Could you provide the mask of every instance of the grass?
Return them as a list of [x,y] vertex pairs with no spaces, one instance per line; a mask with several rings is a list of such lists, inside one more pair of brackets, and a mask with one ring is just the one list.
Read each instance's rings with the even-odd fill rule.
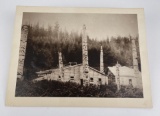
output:
[[122,97],[127,98],[125,97],[132,98],[142,98],[143,96],[142,90],[140,90],[136,88],[121,87],[121,91],[117,91],[116,85],[112,84],[111,85],[91,86],[82,86],[78,84],[70,82],[65,82],[53,81],[49,81],[45,80],[34,83],[31,81],[25,80],[21,81],[17,80],[16,91],[16,92],[15,96],[18,97],[104,97],[113,98]]

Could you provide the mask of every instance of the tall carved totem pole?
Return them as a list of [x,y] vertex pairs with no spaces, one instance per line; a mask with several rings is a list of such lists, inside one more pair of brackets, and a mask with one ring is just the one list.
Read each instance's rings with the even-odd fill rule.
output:
[[138,63],[137,50],[136,49],[135,38],[133,38],[131,39],[132,43],[132,52],[133,62],[134,74],[137,81],[137,86],[139,86],[139,80],[140,82],[139,78],[139,74]]
[[26,50],[27,40],[29,28],[29,26],[25,25],[23,25],[21,29],[21,38],[20,42],[19,57],[18,68],[17,75],[17,79],[23,80],[24,78],[24,72],[23,74],[24,70],[24,63]]
[[116,78],[117,90],[120,90],[120,73],[119,69],[120,65],[117,60],[116,69]]
[[61,54],[61,52],[57,53],[59,54],[59,74],[60,80],[64,81],[62,80],[64,80],[63,67],[62,52]]
[[83,67],[83,78],[85,81],[84,85],[85,83],[85,85],[89,85],[89,72],[88,59],[88,55],[87,40],[86,27],[84,24],[83,28],[82,37],[82,53]]
[[104,74],[104,68],[103,55],[103,49],[101,45],[100,58],[100,72]]

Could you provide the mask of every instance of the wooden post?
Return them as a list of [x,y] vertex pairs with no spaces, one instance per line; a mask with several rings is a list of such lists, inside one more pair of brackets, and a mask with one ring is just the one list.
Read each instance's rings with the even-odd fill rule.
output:
[[63,72],[64,74],[63,70],[63,66],[62,53],[61,52],[57,53],[59,54],[59,76],[60,76],[62,81],[64,81],[64,75]]
[[117,60],[116,69],[116,74],[117,72],[116,78],[117,90],[120,90],[120,80],[119,67],[120,66]]
[[103,55],[103,49],[101,45],[100,58],[100,72],[104,74],[104,68]]
[[84,85],[85,83],[85,85],[89,85],[89,74],[88,59],[88,55],[87,40],[86,27],[84,24],[83,28],[82,37],[82,53],[83,67],[83,78],[85,81]]
[[23,71],[24,73],[24,63],[26,50],[27,40],[29,28],[29,26],[25,25],[23,25],[21,29],[21,38],[20,42],[19,57],[18,68],[17,75],[17,79],[23,80],[24,78]]
[[132,43],[132,51],[133,63],[134,75],[137,81],[137,87],[140,86],[139,83],[139,71],[138,67],[137,54],[136,46],[135,42],[135,38],[133,38],[131,39]]

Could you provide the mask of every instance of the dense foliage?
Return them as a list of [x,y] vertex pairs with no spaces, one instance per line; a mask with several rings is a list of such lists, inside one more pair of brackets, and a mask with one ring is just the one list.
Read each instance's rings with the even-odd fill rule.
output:
[[[57,67],[58,65],[58,51],[61,51],[63,55],[63,62],[64,64],[68,64],[69,62],[73,62],[82,63],[82,38],[81,33],[79,33],[75,31],[70,32],[70,33],[65,30],[60,30],[60,26],[57,22],[54,27],[48,26],[48,28],[47,29],[43,27],[38,24],[34,25],[30,25],[28,38],[27,42],[26,55],[24,69],[25,78],[34,78],[35,71],[44,70]],[[89,65],[99,70],[100,60],[100,48],[101,44],[103,46],[105,71],[107,72],[107,66],[111,66],[115,65],[117,61],[122,65],[128,66],[132,66],[132,61],[131,42],[131,38],[133,37],[119,37],[121,36],[108,38],[99,41],[95,38],[90,38],[88,34],[88,47]],[[138,55],[139,56],[138,36],[136,40]],[[138,57],[138,61],[140,65],[140,57]]]
[[117,92],[116,85],[111,85],[91,86],[82,86],[75,83],[67,82],[66,83],[55,81],[49,81],[45,80],[34,83],[30,81],[25,80],[23,81],[17,81],[16,93],[16,97],[54,97],[133,97],[142,98],[143,96],[142,92],[138,89],[132,88],[126,88],[128,89],[121,88],[123,89]]

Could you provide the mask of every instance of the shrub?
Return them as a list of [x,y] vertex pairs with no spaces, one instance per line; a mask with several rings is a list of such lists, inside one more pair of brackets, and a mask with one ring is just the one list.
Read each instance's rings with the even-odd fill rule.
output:
[[23,81],[17,81],[16,89],[16,93],[15,96],[18,97],[136,97],[140,98],[144,96],[143,95],[142,90],[135,88],[121,87],[120,91],[117,91],[116,86],[115,84],[108,85],[94,86],[96,85],[88,86],[82,86],[78,84],[71,82],[67,82],[51,81],[43,80],[35,83],[31,81],[25,80]]
[[116,92],[116,96],[119,97],[124,97],[127,98],[125,97],[130,98],[143,98],[143,90],[138,88],[134,88],[130,86],[121,86],[121,89],[120,90]]

